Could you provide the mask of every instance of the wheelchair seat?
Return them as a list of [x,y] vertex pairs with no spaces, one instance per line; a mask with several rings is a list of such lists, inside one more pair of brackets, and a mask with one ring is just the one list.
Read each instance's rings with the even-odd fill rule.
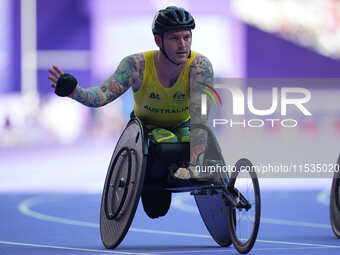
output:
[[183,167],[187,167],[190,157],[190,143],[155,143],[150,140],[149,146],[148,157],[145,181],[146,185],[151,184],[156,184],[157,183],[163,187],[167,186],[167,182],[169,175],[170,167],[174,168]]

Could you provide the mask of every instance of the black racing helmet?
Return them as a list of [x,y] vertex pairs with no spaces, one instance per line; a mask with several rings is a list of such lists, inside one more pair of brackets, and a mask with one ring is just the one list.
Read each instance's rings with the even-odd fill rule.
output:
[[152,30],[153,34],[161,34],[165,32],[173,30],[188,29],[194,29],[195,27],[195,23],[194,19],[190,13],[184,9],[179,7],[173,6],[171,6],[166,8],[159,11],[154,18],[152,25]]

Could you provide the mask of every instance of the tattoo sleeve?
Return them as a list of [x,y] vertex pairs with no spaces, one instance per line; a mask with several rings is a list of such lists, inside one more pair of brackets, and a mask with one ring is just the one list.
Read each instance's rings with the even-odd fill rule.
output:
[[[201,89],[204,88],[204,84],[207,85],[213,86],[213,81],[214,77],[212,65],[208,59],[202,55],[198,55],[193,62],[191,66],[190,73],[190,89],[191,103],[190,107],[191,115],[191,124],[202,124],[206,126],[208,119],[207,115],[202,116],[201,111]],[[197,162],[197,156],[204,151],[207,144],[207,132],[203,129],[191,129],[191,162]],[[211,101],[208,96],[207,105],[207,111],[209,112]]]
[[85,89],[77,86],[75,90],[70,97],[83,104],[90,107],[99,107],[111,102],[128,90],[130,86],[134,87],[136,83],[140,82],[143,72],[142,68],[144,64],[144,59],[142,54],[137,54],[126,57],[122,60],[114,74],[110,77],[104,82],[98,86]]

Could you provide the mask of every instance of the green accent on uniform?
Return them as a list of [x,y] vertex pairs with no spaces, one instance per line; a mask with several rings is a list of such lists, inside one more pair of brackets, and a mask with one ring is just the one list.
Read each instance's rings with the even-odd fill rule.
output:
[[179,128],[175,130],[175,134],[177,137],[179,142],[190,142],[190,128],[188,127],[182,127],[184,128]]
[[179,126],[176,128],[170,130],[162,128],[156,128],[148,131],[148,135],[151,140],[156,143],[169,143],[186,142],[190,142],[190,120],[183,123]]
[[160,143],[174,143],[178,142],[178,140],[174,133],[166,129],[160,128],[156,128],[152,130],[148,134],[150,138],[153,142]]

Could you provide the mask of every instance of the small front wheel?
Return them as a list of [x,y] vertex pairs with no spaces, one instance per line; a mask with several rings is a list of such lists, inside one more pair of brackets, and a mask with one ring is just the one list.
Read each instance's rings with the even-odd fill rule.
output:
[[236,201],[236,206],[229,206],[228,222],[230,231],[231,239],[236,250],[241,253],[248,253],[252,248],[256,240],[259,228],[261,207],[260,190],[257,176],[252,164],[248,159],[240,159],[235,166],[235,170],[231,174],[227,188]]
[[330,217],[332,229],[336,237],[340,238],[340,174],[339,170],[340,160],[340,156],[339,156],[336,167],[333,179],[330,197]]

